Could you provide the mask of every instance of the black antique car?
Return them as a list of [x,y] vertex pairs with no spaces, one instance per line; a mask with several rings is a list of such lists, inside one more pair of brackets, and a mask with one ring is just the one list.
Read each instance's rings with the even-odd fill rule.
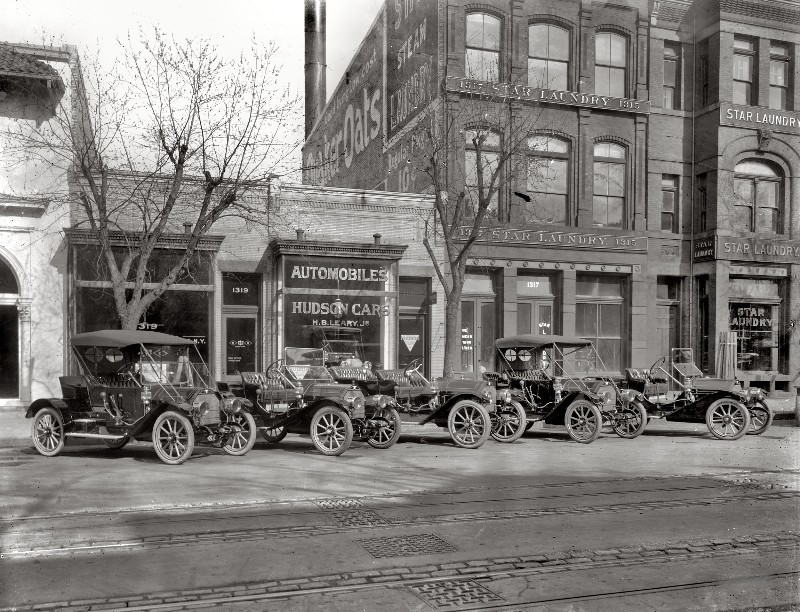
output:
[[[396,439],[393,432],[386,432],[390,424],[388,420],[373,421],[367,418],[364,395],[356,385],[337,383],[325,367],[321,349],[286,347],[283,359],[273,362],[265,372],[241,372],[243,394],[252,404],[258,430],[268,442],[277,443],[288,433],[309,433],[314,446],[325,455],[340,455],[348,449],[354,436],[354,425],[359,436],[365,437],[372,446],[392,445]],[[390,425],[399,429],[399,420]]]
[[249,411],[249,402],[217,390],[211,381],[207,368],[192,340],[152,331],[120,330],[102,330],[74,335],[71,339],[72,350],[79,366],[80,376],[60,376],[62,398],[37,399],[27,408],[26,417],[33,418],[32,435],[35,449],[44,456],[55,456],[63,450],[67,438],[100,439],[113,449],[120,449],[132,439],[152,442],[159,459],[168,464],[181,464],[192,454],[195,443],[220,447],[229,455],[243,455],[252,448],[256,438],[255,422]]
[[539,420],[549,425],[564,425],[573,441],[589,444],[598,437],[605,425],[622,437],[631,438],[640,434],[646,424],[646,415],[640,406],[633,404],[617,405],[615,399],[618,393],[617,382],[604,369],[591,341],[581,338],[556,335],[518,335],[498,339],[495,344],[501,369],[496,378],[498,391],[509,390],[513,403],[524,408],[528,428]]
[[765,404],[763,391],[755,388],[745,389],[733,379],[704,377],[700,369],[695,365],[692,348],[673,348],[670,353],[669,364],[666,357],[659,358],[649,369],[626,369],[626,389],[620,393],[620,403],[637,406],[645,410],[649,418],[662,418],[674,422],[705,423],[713,436],[725,440],[736,440],[747,434],[759,434],[765,432],[772,422],[772,410]]

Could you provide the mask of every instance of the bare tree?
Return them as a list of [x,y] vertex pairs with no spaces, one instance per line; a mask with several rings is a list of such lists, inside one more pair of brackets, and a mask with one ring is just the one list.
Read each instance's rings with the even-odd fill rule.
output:
[[[224,217],[233,216],[257,224],[269,223],[269,199],[254,194],[277,172],[282,172],[302,138],[299,98],[280,85],[281,67],[276,61],[276,45],[253,43],[236,58],[224,58],[209,41],[178,41],[156,29],[152,34],[142,32],[122,42],[120,59],[110,68],[95,60],[81,65],[75,57],[71,63],[72,91],[52,111],[53,119],[43,123],[17,122],[8,129],[6,153],[21,163],[61,164],[69,173],[70,226],[85,228],[98,245],[99,265],[110,280],[120,325],[125,329],[134,329],[148,308],[189,271],[201,240]],[[187,237],[180,253],[158,277],[153,277],[153,261],[164,238],[179,232]]]

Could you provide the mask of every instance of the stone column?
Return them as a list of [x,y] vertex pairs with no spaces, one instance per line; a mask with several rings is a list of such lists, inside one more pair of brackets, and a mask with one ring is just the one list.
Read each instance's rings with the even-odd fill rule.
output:
[[25,404],[30,403],[31,399],[31,347],[31,298],[19,298],[17,302],[18,313],[19,347],[19,390],[20,398]]
[[648,359],[647,350],[647,333],[649,325],[648,316],[648,282],[647,275],[642,272],[642,266],[634,264],[631,278],[630,325],[630,332],[631,341],[629,366],[637,366],[646,364]]
[[501,330],[504,337],[517,334],[517,291],[516,287],[517,275],[517,269],[513,266],[506,266],[503,270],[503,281],[504,285],[503,296],[503,305],[502,314],[503,318]]
[[562,281],[561,308],[562,312],[561,331],[562,335],[575,335],[576,331],[576,270],[571,267],[564,269],[562,276]]

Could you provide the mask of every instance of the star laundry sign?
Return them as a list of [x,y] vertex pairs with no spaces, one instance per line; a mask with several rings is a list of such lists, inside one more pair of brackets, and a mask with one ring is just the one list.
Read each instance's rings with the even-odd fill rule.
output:
[[[568,232],[522,228],[490,227],[484,227],[479,230],[477,241],[490,243],[544,247],[569,248],[578,248],[592,250],[608,250],[634,252],[647,251],[647,238],[642,236],[607,234],[600,234],[585,232]],[[466,240],[471,230],[469,226],[461,226],[459,230],[456,240]]]

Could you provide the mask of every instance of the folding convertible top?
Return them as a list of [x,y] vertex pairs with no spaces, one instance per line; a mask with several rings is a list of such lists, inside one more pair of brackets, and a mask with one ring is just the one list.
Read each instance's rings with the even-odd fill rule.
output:
[[176,346],[194,345],[193,340],[159,332],[134,330],[119,330],[107,329],[73,335],[70,342],[74,346],[96,346],[122,348],[127,346],[143,344],[147,345]]
[[557,335],[543,335],[524,334],[501,338],[495,341],[495,346],[497,349],[514,348],[539,348],[552,345],[569,346],[588,346],[592,344],[590,340],[578,337]]

